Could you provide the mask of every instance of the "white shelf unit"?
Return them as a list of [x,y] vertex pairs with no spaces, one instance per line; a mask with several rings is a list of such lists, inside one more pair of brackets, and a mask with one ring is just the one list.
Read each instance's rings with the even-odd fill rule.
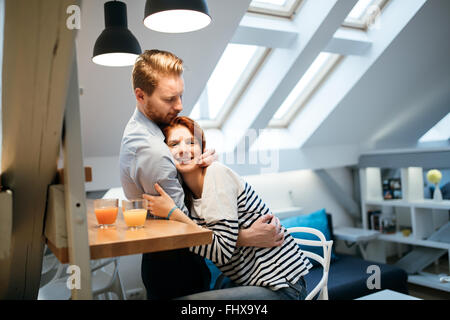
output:
[[[448,243],[428,240],[431,234],[436,231],[439,227],[447,223],[449,218],[450,200],[436,201],[429,199],[424,199],[424,190],[423,169],[420,167],[410,167],[401,169],[401,177],[402,199],[390,200],[384,200],[382,194],[382,181],[381,168],[375,167],[360,168],[362,221],[364,229],[369,229],[368,212],[371,210],[382,210],[384,206],[394,208],[395,214],[397,214],[397,208],[402,208],[403,212],[407,211],[410,215],[410,227],[412,231],[410,235],[406,237],[401,233],[397,223],[397,232],[394,234],[380,234],[376,240],[379,241],[416,246],[420,246],[447,250],[450,257],[450,244]],[[439,276],[422,273],[417,275],[410,275],[408,281],[413,283],[424,285],[446,291],[450,291],[450,283],[437,285]],[[380,262],[380,253],[376,253],[374,260]],[[374,246],[375,250],[384,250],[385,246]],[[449,264],[449,274],[450,272],[450,262]]]

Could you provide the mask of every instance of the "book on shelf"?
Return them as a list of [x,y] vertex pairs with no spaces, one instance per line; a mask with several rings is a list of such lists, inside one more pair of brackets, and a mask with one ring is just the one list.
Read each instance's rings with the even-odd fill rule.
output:
[[397,178],[390,178],[392,179],[387,179],[383,180],[382,191],[383,189],[383,196],[384,200],[401,199],[402,199],[401,179]]
[[388,214],[384,214],[379,210],[374,210],[372,211],[368,211],[369,223],[369,229],[379,231],[382,233],[387,234],[392,234],[396,232],[396,223],[395,219],[392,215]]
[[374,230],[380,231],[381,213],[381,211],[379,210],[370,210],[372,211],[368,211],[368,213],[369,229]]

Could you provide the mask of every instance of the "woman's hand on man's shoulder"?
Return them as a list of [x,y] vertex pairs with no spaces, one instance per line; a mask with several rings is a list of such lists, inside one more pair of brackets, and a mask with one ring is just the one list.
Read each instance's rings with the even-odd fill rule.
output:
[[199,158],[197,164],[201,167],[207,167],[211,165],[213,163],[218,160],[218,156],[215,150],[216,149],[207,149]]

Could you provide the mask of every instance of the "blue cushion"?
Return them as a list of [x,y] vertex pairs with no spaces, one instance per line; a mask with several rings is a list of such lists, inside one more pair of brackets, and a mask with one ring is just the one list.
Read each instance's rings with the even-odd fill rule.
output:
[[210,271],[211,275],[210,290],[214,289],[215,284],[217,280],[217,279],[221,273],[221,272],[214,263],[210,260],[205,258],[205,261]]
[[[322,209],[315,212],[308,214],[301,215],[284,219],[281,220],[281,224],[286,228],[297,227],[308,227],[316,229],[322,232],[327,240],[331,240],[331,233],[325,209]],[[317,254],[323,257],[323,251],[322,247],[307,246],[301,245],[301,250],[309,251]],[[312,234],[306,233],[292,233],[293,238],[300,238],[310,240],[318,240],[318,237]],[[332,249],[331,260],[335,260],[336,258]],[[314,265],[318,265],[319,263],[311,259],[311,263]]]

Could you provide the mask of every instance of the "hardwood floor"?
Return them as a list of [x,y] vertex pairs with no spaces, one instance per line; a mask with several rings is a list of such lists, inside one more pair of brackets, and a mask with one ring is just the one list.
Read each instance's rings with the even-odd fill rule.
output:
[[409,295],[426,300],[450,300],[450,293],[448,292],[444,292],[444,291],[431,288],[417,285],[413,284],[408,284],[409,294]]
[[[409,295],[426,300],[450,300],[450,292],[447,292],[419,285],[408,283]],[[449,274],[449,266],[448,255],[447,255],[439,259],[439,263],[430,265],[422,271],[429,273],[437,274]],[[390,263],[394,263],[396,259],[391,257],[388,261]]]

